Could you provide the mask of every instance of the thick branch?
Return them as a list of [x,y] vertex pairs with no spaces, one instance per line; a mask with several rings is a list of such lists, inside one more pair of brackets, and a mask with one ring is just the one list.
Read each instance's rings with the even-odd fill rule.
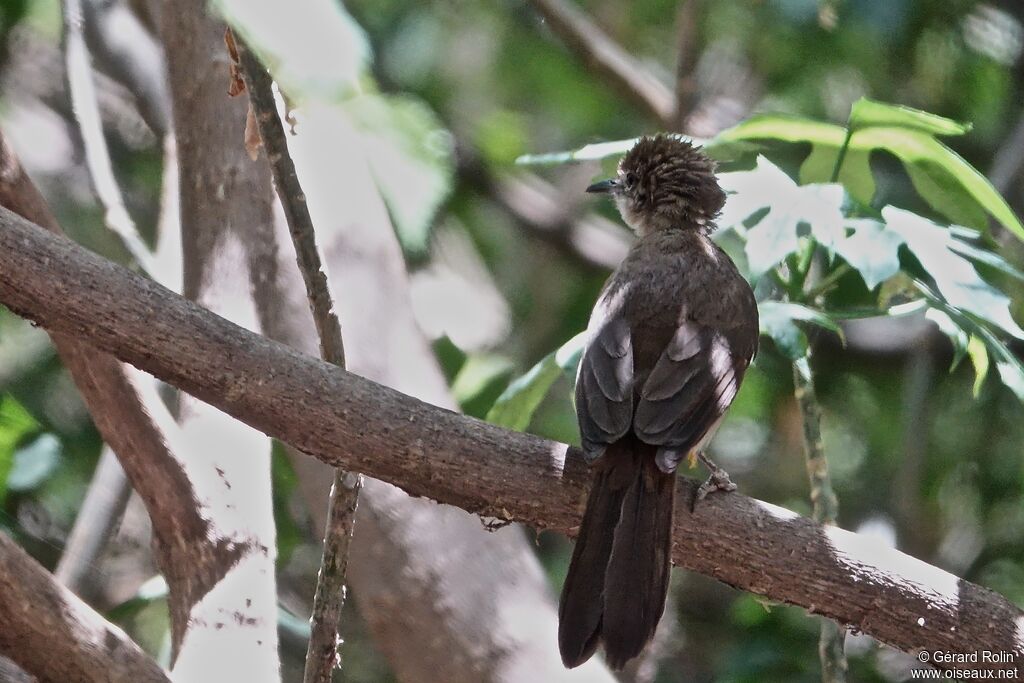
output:
[[[0,533],[0,648],[22,668],[44,681],[131,681],[135,683],[168,683],[169,679],[159,666],[124,633],[111,625],[59,583],[5,534]],[[47,643],[47,647],[39,647],[38,643]]]
[[[572,529],[578,522],[588,476],[578,451],[559,443],[502,429],[428,405],[251,333],[147,280],[2,210],[0,214],[0,300],[18,313],[50,329],[77,336],[193,394],[245,422],[335,466],[357,470],[397,484],[414,495],[426,496],[482,514],[521,521],[540,528]],[[974,653],[984,650],[1024,654],[1016,624],[1024,614],[999,595],[853,533],[821,526],[786,510],[737,494],[712,496],[690,512],[688,504],[678,505],[673,559],[679,565],[776,600],[799,605],[852,626],[907,652],[921,649]],[[683,478],[679,483],[681,501],[692,500],[696,482]]]
[[587,67],[593,69],[615,86],[623,96],[628,97],[656,117],[663,127],[672,127],[675,104],[672,92],[618,45],[578,8],[566,0],[531,0],[531,4],[569,49],[579,57]]
[[[190,607],[217,582],[222,572],[221,567],[235,556],[237,550],[223,542],[213,543],[210,522],[201,516],[193,488],[171,443],[181,450],[181,437],[167,411],[156,395],[144,396],[128,377],[129,370],[113,357],[84,344],[77,334],[53,332],[51,336],[62,361],[72,376],[105,442],[114,450],[134,488],[143,500],[153,524],[158,562],[168,582],[170,593],[169,603],[173,626],[184,631]],[[58,234],[60,228],[41,195],[21,166],[4,137],[0,133],[0,204]]]

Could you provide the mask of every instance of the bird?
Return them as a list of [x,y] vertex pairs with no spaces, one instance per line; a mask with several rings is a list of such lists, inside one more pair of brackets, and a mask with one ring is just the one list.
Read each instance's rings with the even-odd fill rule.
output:
[[615,177],[587,186],[586,192],[609,194],[636,238],[624,260],[605,283],[591,316],[575,385],[575,402],[584,458],[591,466],[593,478],[559,604],[558,644],[563,664],[571,669],[587,661],[602,644],[607,665],[618,670],[640,654],[651,640],[664,609],[669,583],[677,465],[685,458],[693,466],[698,458],[712,471],[696,499],[717,490],[735,490],[730,478],[702,452],[724,417],[757,350],[759,331],[757,305],[753,291],[728,255],[710,238],[727,197],[716,179],[714,163],[701,148],[677,134],[662,134],[641,137],[620,161]]

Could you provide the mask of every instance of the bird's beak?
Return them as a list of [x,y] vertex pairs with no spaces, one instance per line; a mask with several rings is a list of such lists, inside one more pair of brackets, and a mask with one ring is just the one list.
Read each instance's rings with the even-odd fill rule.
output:
[[616,192],[620,186],[619,180],[613,178],[597,182],[585,188],[587,193],[611,193]]

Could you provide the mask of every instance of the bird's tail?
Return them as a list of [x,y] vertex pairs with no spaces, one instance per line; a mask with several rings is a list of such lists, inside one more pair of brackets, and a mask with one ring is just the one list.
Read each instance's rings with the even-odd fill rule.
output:
[[595,480],[589,496],[560,601],[559,618],[559,647],[563,662],[569,668],[577,667],[591,657],[599,643],[604,643],[607,664],[618,670],[641,652],[652,637],[665,605],[670,574],[671,535],[674,501],[675,475],[662,473],[655,464],[655,448],[641,442],[630,435],[609,447],[595,466]]

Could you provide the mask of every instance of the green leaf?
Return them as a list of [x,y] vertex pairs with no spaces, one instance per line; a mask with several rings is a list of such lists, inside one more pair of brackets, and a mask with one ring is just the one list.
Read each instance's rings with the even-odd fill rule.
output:
[[988,327],[944,302],[930,287],[919,281],[916,284],[935,308],[929,311],[939,313],[948,318],[953,326],[959,328],[965,339],[969,336],[979,336],[986,345],[990,362],[994,359],[998,374],[1003,384],[1012,391],[1019,400],[1024,404],[1024,365]]
[[[1005,201],[983,175],[952,150],[934,138],[934,135],[959,135],[967,130],[966,125],[914,110],[864,100],[851,114],[854,124],[846,158],[853,167],[848,171],[845,159],[841,178],[852,196],[863,203],[868,195],[873,193],[873,182],[867,182],[865,165],[871,152],[880,149],[895,155],[904,165],[916,189],[928,203],[953,222],[985,229],[984,212],[988,213],[1020,238],[1024,240],[1024,227]],[[717,139],[731,141],[767,139],[811,143],[813,159],[809,157],[801,171],[801,181],[829,180],[836,156],[846,137],[846,129],[839,126],[796,117],[770,114],[755,116],[720,134]]]
[[454,343],[446,334],[443,334],[432,343],[432,347],[447,381],[452,383],[467,360],[467,354]]
[[970,131],[972,127],[969,123],[962,123],[923,111],[899,105],[893,105],[875,101],[861,97],[852,107],[850,117],[850,127],[854,130],[875,126],[889,127],[893,126],[917,130],[934,135],[962,135]]
[[987,348],[983,340],[976,335],[972,335],[967,346],[967,353],[971,360],[975,371],[975,380],[973,386],[973,394],[976,399],[980,395],[980,391],[988,374],[989,368],[989,358]]
[[550,166],[576,162],[591,161],[599,161],[611,157],[624,155],[636,143],[639,138],[629,138],[631,139],[589,144],[582,147],[577,150],[535,154],[528,154],[520,156],[515,160],[515,165],[534,166]]
[[586,338],[586,332],[580,332],[556,351],[547,355],[525,374],[511,383],[496,401],[486,416],[488,422],[511,429],[522,431],[528,427],[535,411],[559,376],[575,368],[582,353]]
[[339,2],[332,0],[296,0],[284,3],[262,3],[249,0],[214,0],[214,5],[224,18],[255,51],[291,99],[299,101],[309,97],[329,102],[343,99],[359,91],[361,81],[368,73],[371,54],[368,38]]
[[854,230],[851,234],[836,243],[835,250],[847,263],[859,272],[867,287],[872,290],[882,282],[896,274],[900,267],[898,250],[905,240],[899,233],[888,229],[884,223],[870,219],[848,219],[845,224]]
[[[874,197],[876,187],[870,165],[870,152],[863,150],[848,150],[842,164],[838,180],[854,199],[863,205],[869,205]],[[801,184],[822,183],[830,181],[838,158],[839,148],[820,145],[814,145],[810,153],[801,166],[799,176]]]
[[59,440],[51,434],[42,434],[26,446],[17,450],[14,455],[14,464],[7,476],[7,489],[14,491],[24,491],[33,489],[46,480],[59,464],[60,460],[61,446]]
[[19,443],[30,434],[38,430],[39,426],[35,419],[29,414],[19,402],[9,395],[0,395],[0,505],[3,501],[8,487],[10,475],[15,466],[15,450]]
[[809,307],[794,303],[774,301],[767,301],[759,303],[759,318],[761,334],[769,336],[781,353],[791,360],[796,360],[806,357],[808,348],[807,334],[795,323],[800,322],[810,323],[832,331],[842,337],[841,329],[835,321],[823,312]]
[[465,413],[477,417],[483,416],[501,393],[512,371],[512,363],[507,358],[491,354],[474,354],[467,357],[451,386],[452,394]]
[[949,372],[953,372],[968,353],[969,335],[944,311],[938,308],[930,308],[925,312],[925,317],[935,323],[939,330],[948,337],[955,351]]
[[951,227],[951,238],[946,247],[974,261],[982,263],[1018,280],[1024,281],[1024,273],[1009,263],[995,252],[980,248],[970,243],[958,238]]
[[939,293],[947,303],[955,308],[969,313],[1019,338],[1024,339],[1024,332],[1012,318],[1009,308],[1010,301],[1008,297],[983,280],[969,261],[951,249],[950,244],[954,239],[949,230],[911,212],[891,207],[884,207],[882,214],[890,229],[897,231],[905,239],[905,245],[934,280]]
[[731,128],[720,133],[714,140],[729,141],[768,139],[789,142],[809,142],[813,144],[821,144],[837,148],[841,146],[846,136],[846,129],[837,125],[800,117],[778,114],[761,114],[753,116]]
[[343,108],[354,124],[361,131],[365,158],[392,217],[397,233],[405,249],[414,253],[425,253],[434,216],[450,189],[454,173],[452,139],[432,110],[417,100],[402,96],[365,95],[347,100]]
[[720,180],[724,189],[730,193],[719,221],[721,228],[731,227],[743,222],[765,207],[769,209],[747,232],[745,251],[751,276],[755,280],[799,248],[798,229],[801,224],[807,224],[812,234],[818,242],[830,249],[845,236],[842,211],[844,196],[842,187],[837,184],[820,184],[799,186],[780,169],[763,157],[759,157],[754,170],[721,174]]
[[981,174],[952,150],[928,134],[908,129],[875,127],[854,132],[850,146],[859,149],[882,149],[895,155],[903,164],[915,188],[924,200],[950,221],[982,229],[987,227],[986,209],[1011,230],[1015,224],[1024,237],[1024,229],[1002,198]]

